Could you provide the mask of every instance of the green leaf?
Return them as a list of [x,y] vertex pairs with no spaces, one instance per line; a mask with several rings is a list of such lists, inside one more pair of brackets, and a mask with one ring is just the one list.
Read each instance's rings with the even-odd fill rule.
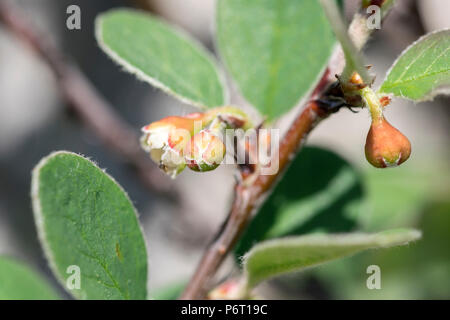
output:
[[0,256],[0,300],[55,300],[59,298],[54,289],[49,285],[45,279],[33,270],[24,264],[8,257]]
[[431,100],[437,95],[450,93],[450,29],[447,29],[429,34],[421,38],[402,53],[389,72],[387,78],[382,85],[380,89],[381,93],[389,94],[390,93],[396,96],[410,99],[416,101],[422,101]]
[[126,70],[134,74],[139,78],[159,88],[185,102],[200,107],[217,107],[225,104],[225,93],[215,61],[202,46],[186,35],[153,16],[140,11],[128,9],[116,9],[100,15],[96,21],[96,34],[97,40],[102,49],[115,61],[121,65]]
[[[423,232],[423,239],[412,247],[397,248],[393,250],[371,250],[344,260],[335,261],[311,272],[318,276],[323,286],[331,293],[330,299],[400,299],[404,300],[431,299],[447,299],[450,295],[450,287],[445,279],[450,279],[450,251],[447,244],[450,243],[450,234],[447,229],[450,224],[450,202],[446,201],[430,202],[412,223]],[[367,290],[365,283],[368,276],[365,271],[368,265],[378,264],[382,273],[382,290]]]
[[174,282],[167,285],[163,287],[156,289],[151,295],[152,299],[157,300],[174,300],[178,299],[181,295],[187,284],[187,281],[180,281],[178,282]]
[[421,233],[415,230],[401,229],[396,229],[374,234],[348,234],[334,235],[318,234],[273,240],[266,241],[254,247],[244,258],[244,266],[247,279],[247,285],[250,289],[263,281],[281,274],[297,271],[329,261],[345,257],[367,249],[388,247],[406,244],[411,241],[417,240],[421,237]]
[[293,235],[299,235],[314,232],[347,232],[353,230],[357,225],[360,213],[366,212],[363,208],[365,204],[365,194],[360,174],[344,159],[332,152],[313,147],[305,147],[296,157],[284,176],[260,210],[247,229],[237,246],[235,252],[238,258],[245,253],[257,242],[264,240]]
[[324,14],[317,0],[299,0],[295,1],[287,0],[219,0],[218,4],[217,23],[218,43],[221,55],[245,98],[251,103],[265,116],[272,119],[282,115],[297,104],[319,78],[331,54],[335,41],[331,30]]
[[69,266],[79,266],[81,275],[81,289],[67,290],[74,296],[81,299],[146,299],[147,269],[147,257],[145,243],[134,207],[124,190],[109,176],[89,160],[70,152],[56,152],[43,159],[33,171],[32,184],[32,192],[33,208],[39,237],[52,270],[63,286],[67,288],[66,282],[74,273],[68,273]]
[[437,188],[432,183],[433,177],[433,173],[428,170],[405,166],[392,170],[382,170],[371,168],[364,174],[364,180],[367,187],[367,195],[368,213],[363,218],[364,231],[368,232],[407,225],[416,220],[418,215],[429,199],[432,195],[436,194]]

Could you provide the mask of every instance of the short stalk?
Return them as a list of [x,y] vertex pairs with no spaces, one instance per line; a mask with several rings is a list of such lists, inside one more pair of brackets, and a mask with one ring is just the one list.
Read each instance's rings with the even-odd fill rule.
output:
[[360,92],[367,107],[368,107],[373,121],[377,121],[382,119],[383,117],[383,108],[380,102],[380,100],[377,94],[369,87],[364,87]]

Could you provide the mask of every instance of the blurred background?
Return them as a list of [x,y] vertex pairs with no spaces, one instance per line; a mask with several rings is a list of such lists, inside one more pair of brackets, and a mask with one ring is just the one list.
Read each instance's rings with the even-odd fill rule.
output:
[[[68,103],[61,91],[60,83],[45,61],[0,22],[0,253],[20,258],[40,271],[64,295],[63,291],[52,277],[37,239],[29,195],[32,169],[41,158],[56,150],[68,150],[89,156],[117,180],[127,190],[139,213],[148,245],[150,270],[149,285],[151,294],[167,286],[175,288],[188,280],[205,246],[227,214],[234,184],[233,167],[222,166],[211,174],[203,175],[185,171],[173,182],[167,182],[170,190],[179,194],[178,201],[148,189],[139,177],[139,171],[132,168],[125,157],[103,142]],[[263,297],[290,299],[306,298],[313,299],[392,299],[450,299],[450,102],[449,98],[438,98],[434,102],[417,104],[396,99],[386,114],[387,118],[412,141],[413,151],[411,159],[398,169],[382,171],[372,169],[364,159],[365,137],[370,124],[369,114],[364,110],[356,114],[343,110],[319,126],[310,137],[308,144],[324,147],[335,152],[353,164],[364,177],[367,196],[366,212],[361,212],[364,230],[375,231],[398,226],[412,226],[423,230],[424,238],[412,249],[408,247],[382,251],[371,251],[299,274],[282,277],[261,286],[258,290]],[[141,126],[169,115],[184,115],[194,110],[125,73],[100,51],[94,37],[94,20],[97,14],[114,7],[133,6],[148,10],[188,31],[214,53],[214,0],[15,0],[10,2],[24,13],[25,18],[41,29],[40,39],[49,41],[71,58],[118,115],[138,134]],[[427,32],[450,27],[450,1],[436,0],[399,0],[396,8],[365,50],[379,83],[396,57],[411,43]],[[366,286],[366,267],[373,264],[380,265],[382,272],[382,290],[368,290]],[[67,30],[66,25],[66,9],[71,3],[80,6],[82,14],[81,30]],[[350,18],[358,1],[346,1],[346,10]],[[240,106],[246,103],[234,89],[232,101]],[[228,273],[235,265],[231,258],[224,267],[223,274]],[[154,177],[166,181],[162,173],[156,172]],[[285,126],[292,113],[279,123]]]

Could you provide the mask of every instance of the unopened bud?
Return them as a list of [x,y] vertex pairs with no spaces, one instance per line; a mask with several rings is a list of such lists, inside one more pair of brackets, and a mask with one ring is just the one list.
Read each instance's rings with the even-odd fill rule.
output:
[[351,77],[350,79],[350,83],[354,85],[363,85],[364,83],[364,82],[359,73],[355,72],[354,72]]
[[190,141],[194,129],[195,121],[198,121],[201,114],[196,114],[188,117],[179,117],[175,116],[167,117],[144,127],[142,130],[144,133],[141,139],[141,145],[150,155],[151,159],[158,164],[161,169],[174,179],[186,166],[185,156],[186,147]]
[[216,169],[220,164],[222,162],[226,152],[225,146],[221,139],[208,130],[203,130],[193,136],[191,140],[190,151],[186,158],[188,167],[194,171],[201,172],[210,171]]
[[232,129],[241,128],[247,130],[253,127],[253,125],[248,117],[246,113],[238,108],[231,106],[225,106],[223,107],[216,108],[209,111],[205,113],[205,119],[217,119],[221,122],[225,124],[229,128],[234,128]]
[[211,291],[208,295],[208,300],[237,300],[248,299],[251,297],[244,297],[245,293],[242,280],[237,279],[232,279],[223,283],[216,288]]
[[389,124],[384,117],[382,117],[373,121],[366,140],[365,151],[366,159],[375,167],[379,168],[394,167],[400,165],[408,159],[411,153],[411,145],[409,140],[398,130]]

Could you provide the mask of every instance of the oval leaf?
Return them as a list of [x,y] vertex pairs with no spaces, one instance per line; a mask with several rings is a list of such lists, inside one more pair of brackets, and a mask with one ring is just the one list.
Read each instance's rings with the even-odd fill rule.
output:
[[244,258],[244,265],[247,281],[247,285],[250,289],[262,281],[281,274],[297,271],[322,263],[351,255],[363,250],[374,248],[380,248],[406,244],[411,241],[418,240],[421,236],[421,232],[414,230],[391,230],[375,234],[349,234],[333,235],[319,234],[266,241],[254,247]]
[[296,157],[284,176],[260,210],[247,229],[236,248],[236,256],[240,257],[259,241],[293,235],[299,235],[318,231],[327,232],[347,232],[353,230],[357,225],[358,215],[365,210],[361,209],[365,202],[365,194],[360,174],[344,159],[332,152],[313,147],[305,147]]
[[[56,152],[43,159],[33,171],[32,184],[32,192],[33,208],[39,237],[52,270],[61,283],[73,296],[83,299],[146,299],[147,271],[147,260],[146,247],[134,207],[127,195],[119,185],[92,162],[78,155],[67,152]],[[67,282],[76,285],[76,277],[79,271],[81,288],[69,290]]]
[[398,97],[407,98],[416,101],[422,101],[431,100],[437,95],[450,93],[450,30],[448,29],[429,34],[421,38],[402,53],[389,72],[387,78],[382,85],[380,89],[380,93],[393,94]]
[[204,48],[189,37],[158,19],[146,13],[140,11],[127,9],[115,9],[101,15],[96,20],[96,37],[101,48],[114,60],[128,71],[134,74],[139,78],[173,95],[184,102],[200,107],[215,107],[225,104],[224,89],[214,61]]
[[219,50],[227,66],[237,83],[244,97],[258,109],[262,115],[272,119],[282,115],[296,105],[318,79],[328,60],[334,44],[334,38],[325,16],[317,0],[303,0],[299,1],[283,0],[220,0],[218,3],[217,26]]
[[0,257],[0,300],[52,300],[59,299],[53,288],[38,274],[27,266],[13,259],[6,257]]

